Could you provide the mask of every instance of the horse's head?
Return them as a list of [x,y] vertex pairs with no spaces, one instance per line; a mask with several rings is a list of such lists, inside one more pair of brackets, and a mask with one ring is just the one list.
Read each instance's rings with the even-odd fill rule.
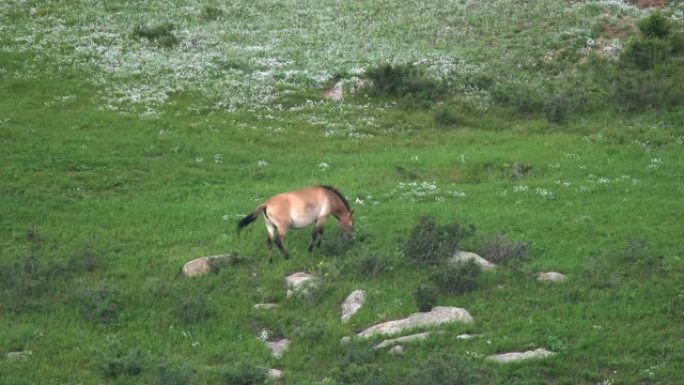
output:
[[352,234],[353,232],[353,212],[351,211],[346,211],[341,215],[339,216],[339,220],[341,228],[342,231],[347,234]]

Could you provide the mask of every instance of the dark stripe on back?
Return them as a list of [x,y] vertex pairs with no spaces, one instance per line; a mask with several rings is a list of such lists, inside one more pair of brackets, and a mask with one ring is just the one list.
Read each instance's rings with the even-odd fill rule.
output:
[[349,203],[345,197],[335,188],[331,186],[325,185],[320,185],[318,186],[328,190],[335,194],[344,204],[347,210],[347,211],[351,211],[351,209]]

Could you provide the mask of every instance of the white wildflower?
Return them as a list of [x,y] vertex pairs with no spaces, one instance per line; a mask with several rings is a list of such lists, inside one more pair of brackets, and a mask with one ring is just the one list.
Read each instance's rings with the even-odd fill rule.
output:
[[322,162],[318,165],[319,169],[320,169],[324,171],[330,168],[330,166],[329,164],[325,162]]
[[525,185],[517,185],[513,187],[513,191],[516,192],[524,192],[529,190],[529,187]]
[[264,160],[258,160],[257,162],[257,166],[262,167],[264,167],[268,165],[268,163]]

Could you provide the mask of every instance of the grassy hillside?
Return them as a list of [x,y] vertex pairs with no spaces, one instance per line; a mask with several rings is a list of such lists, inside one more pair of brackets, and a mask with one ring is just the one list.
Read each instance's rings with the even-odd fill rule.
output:
[[[661,13],[670,29],[666,36],[652,38],[640,22],[653,13],[618,2],[509,1],[477,2],[264,2],[172,1],[124,2],[30,1],[0,3],[0,383],[7,384],[237,384],[262,383],[264,368],[283,369],[285,384],[677,384],[684,369],[682,214],[684,207],[682,85],[682,5],[672,4]],[[440,225],[474,226],[476,231],[460,241],[459,248],[478,252],[527,245],[524,255],[507,254],[497,270],[478,275],[473,289],[460,294],[437,288],[437,304],[467,308],[476,323],[449,326],[427,341],[407,345],[403,357],[372,350],[376,340],[341,345],[340,340],[378,322],[400,318],[418,310],[417,288],[435,281],[435,267],[410,264],[404,249],[416,222],[428,214]],[[348,243],[338,237],[337,222],[329,220],[322,249],[306,254],[309,231],[292,231],[285,242],[293,258],[267,263],[266,233],[261,219],[237,237],[235,223],[272,194],[316,183],[334,184],[347,196],[355,211],[356,242]],[[228,252],[242,257],[206,277],[187,279],[179,270],[190,259]],[[285,275],[304,270],[322,278],[322,287],[309,298],[285,299]],[[489,354],[536,349],[550,349],[557,354],[549,359],[502,366],[484,360]],[[368,291],[367,305],[346,324],[339,322],[341,301],[355,288]],[[259,339],[263,330],[293,342],[281,358],[274,358]],[[558,285],[538,284],[535,273],[550,270],[568,274],[568,281]],[[339,103],[326,100],[323,92],[339,79],[345,83],[345,99]],[[375,84],[352,94],[353,77],[374,77]],[[277,302],[280,307],[266,311],[253,309],[254,303]],[[455,338],[462,332],[481,336],[466,342]],[[653,47],[646,59],[639,54],[644,46]]]

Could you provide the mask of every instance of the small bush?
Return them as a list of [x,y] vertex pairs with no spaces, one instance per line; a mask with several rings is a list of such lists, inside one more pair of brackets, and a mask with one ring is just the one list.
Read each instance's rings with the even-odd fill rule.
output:
[[202,10],[201,13],[201,18],[206,21],[213,21],[218,19],[222,17],[224,13],[222,9],[218,7],[210,5],[205,5]]
[[143,372],[143,356],[141,351],[137,349],[127,352],[117,343],[111,343],[108,347],[106,351],[98,353],[99,359],[98,369],[105,379],[115,379],[122,376],[136,376]]
[[371,254],[369,255],[365,255],[357,258],[353,261],[353,265],[355,270],[360,275],[367,278],[372,278],[380,275],[385,272],[387,268],[385,259],[375,254]]
[[422,216],[417,221],[403,247],[403,251],[408,263],[413,266],[434,266],[445,260],[458,250],[461,240],[472,235],[475,231],[475,227],[471,225],[465,225],[455,222],[445,225],[439,225],[433,216]]
[[223,370],[220,375],[221,384],[230,385],[256,385],[263,384],[266,380],[266,370],[248,363],[243,362],[235,366]]
[[365,76],[372,81],[372,90],[376,95],[380,95],[404,98],[412,102],[421,104],[433,102],[443,95],[447,90],[446,86],[438,80],[427,75],[424,70],[412,64],[400,64],[394,65],[387,63],[367,70]]
[[202,293],[189,293],[180,299],[175,306],[175,314],[177,319],[184,324],[187,325],[197,324],[205,321],[211,318],[215,315],[215,311],[208,304]]
[[357,244],[357,239],[350,235],[339,232],[331,232],[333,233],[321,235],[320,251],[324,255],[332,257],[342,256],[354,250]]
[[437,298],[438,294],[437,289],[434,285],[430,284],[422,284],[414,291],[414,297],[416,301],[417,307],[419,311],[424,312],[430,311],[433,307],[437,305]]
[[648,38],[664,39],[669,36],[672,29],[672,24],[661,12],[656,12],[639,21],[637,25],[641,33]]
[[93,323],[107,325],[116,324],[121,321],[123,308],[123,303],[119,290],[114,286],[103,286],[92,288],[82,288],[77,291],[76,298],[79,301],[81,314],[87,319]]
[[167,22],[156,24],[152,25],[140,24],[135,25],[132,34],[135,37],[141,39],[146,39],[161,48],[171,48],[179,44],[179,39],[172,33],[175,28],[174,24]]
[[460,122],[459,118],[455,114],[453,111],[447,108],[440,108],[434,115],[435,122],[441,126],[450,127],[457,126]]
[[560,94],[553,96],[544,101],[542,109],[543,112],[549,122],[558,124],[564,122],[573,111],[573,107],[570,98],[563,94]]
[[468,385],[491,384],[490,376],[481,368],[475,366],[468,361],[451,355],[440,355],[431,357],[419,367],[420,369],[406,377],[400,384],[412,385],[417,384],[452,385]]
[[433,274],[432,279],[440,293],[447,294],[461,294],[476,290],[478,286],[478,278],[481,272],[481,267],[471,259],[465,262],[455,263],[447,263],[436,270]]
[[479,253],[482,257],[495,264],[526,260],[529,258],[529,245],[526,243],[515,243],[507,241],[502,232],[498,232],[492,239],[483,242],[479,249]]
[[159,367],[157,382],[158,385],[190,385],[195,383],[193,372],[185,365],[174,365],[167,363],[162,363]]

